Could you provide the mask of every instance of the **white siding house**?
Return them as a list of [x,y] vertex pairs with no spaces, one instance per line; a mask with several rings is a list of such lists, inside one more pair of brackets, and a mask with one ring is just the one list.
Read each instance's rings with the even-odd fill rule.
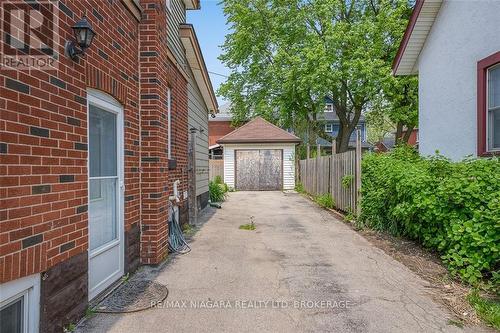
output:
[[197,210],[203,209],[208,203],[209,194],[208,189],[209,166],[208,163],[208,122],[209,114],[217,112],[218,106],[216,98],[193,26],[189,24],[180,24],[180,41],[182,42],[188,66],[187,70],[188,78],[188,128],[190,132],[189,166],[190,200],[191,215],[193,216]]
[[[394,75],[406,75],[419,74],[419,148],[422,155],[431,155],[436,151],[455,160],[460,159],[468,155],[483,156],[497,152],[500,148],[500,112],[492,109],[500,106],[498,101],[492,101],[493,97],[500,96],[500,68],[496,67],[500,60],[500,30],[499,26],[500,8],[500,1],[494,0],[471,1],[447,0],[418,0],[406,31],[393,67]],[[486,102],[487,89],[491,104],[489,109]]]
[[259,117],[258,117],[216,141],[223,146],[224,168],[224,182],[230,187],[239,190],[290,190],[295,188],[295,167],[296,163],[295,152],[295,147],[301,140],[297,137],[281,129]]

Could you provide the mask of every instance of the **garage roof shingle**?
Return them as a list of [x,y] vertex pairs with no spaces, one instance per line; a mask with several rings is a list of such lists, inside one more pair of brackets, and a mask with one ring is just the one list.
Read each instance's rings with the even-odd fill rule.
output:
[[217,143],[221,144],[234,143],[300,143],[301,139],[294,135],[274,125],[260,117],[256,117],[256,118],[219,139]]

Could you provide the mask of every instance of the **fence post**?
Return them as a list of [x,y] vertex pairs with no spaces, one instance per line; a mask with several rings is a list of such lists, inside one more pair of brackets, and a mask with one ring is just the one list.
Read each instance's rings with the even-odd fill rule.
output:
[[310,145],[311,144],[307,143],[306,148],[306,157],[305,168],[303,185],[306,190],[306,192],[309,192],[310,190],[309,185],[310,179],[309,174],[310,170],[309,166],[310,150]]
[[356,179],[355,178],[356,184],[356,214],[358,219],[361,213],[361,160],[362,156],[361,145],[361,133],[360,129],[357,129],[356,132],[356,171],[355,175]]
[[336,139],[332,139],[332,155],[336,154]]
[[315,185],[315,191],[316,195],[319,195],[320,186],[319,182],[320,180],[320,164],[321,150],[321,146],[318,142],[317,146],[316,157],[316,170]]

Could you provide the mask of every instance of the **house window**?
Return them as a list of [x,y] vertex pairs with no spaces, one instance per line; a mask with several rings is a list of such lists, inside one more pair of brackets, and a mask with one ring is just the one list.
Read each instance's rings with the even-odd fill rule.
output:
[[333,132],[333,125],[329,123],[327,124],[325,124],[325,132],[329,133]]
[[26,333],[38,331],[39,309],[39,274],[29,276],[2,284],[0,298],[0,332]]
[[496,151],[500,150],[500,64],[498,64],[488,69],[488,98],[487,131],[488,151]]
[[334,111],[333,106],[333,104],[329,103],[328,102],[325,106],[325,112],[332,112]]
[[477,147],[479,157],[500,153],[500,52],[498,52],[478,62],[477,67],[478,72],[477,91],[478,100],[477,109],[478,142]]

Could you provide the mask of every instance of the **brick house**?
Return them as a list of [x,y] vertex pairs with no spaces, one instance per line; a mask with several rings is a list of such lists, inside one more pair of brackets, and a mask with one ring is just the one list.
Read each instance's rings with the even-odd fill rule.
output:
[[[188,162],[188,81],[179,29],[187,9],[199,9],[199,0],[84,0],[78,1],[60,0],[50,9],[58,20],[59,41],[54,44],[56,67],[28,70],[5,66],[0,67],[0,309],[2,313],[1,331],[17,331],[22,327],[29,332],[61,332],[64,326],[77,321],[84,313],[88,303],[126,274],[133,271],[141,264],[157,264],[167,256],[167,219],[171,213],[181,220],[187,220]],[[84,55],[73,60],[64,53],[65,42],[74,39],[71,27],[85,15],[97,35]],[[36,5],[17,2],[20,11],[40,10]],[[1,1],[4,9],[9,1]],[[2,39],[2,48],[8,43]]]

